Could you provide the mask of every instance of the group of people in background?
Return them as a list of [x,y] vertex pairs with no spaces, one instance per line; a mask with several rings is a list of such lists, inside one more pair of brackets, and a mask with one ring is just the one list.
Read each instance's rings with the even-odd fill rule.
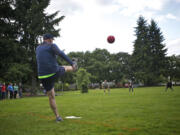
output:
[[[104,89],[104,93],[106,93],[107,90],[109,94],[110,92],[110,86],[108,82],[106,81],[108,80],[104,80],[101,85],[101,88]],[[129,81],[128,84],[129,92],[132,92],[130,91],[134,92],[134,89],[132,81]]]
[[[105,94],[107,90],[109,94],[110,92],[110,86],[108,82],[106,81],[108,80],[104,80],[101,85],[102,89],[104,89],[104,92]],[[170,88],[172,92],[173,90],[174,92],[172,81],[171,82],[170,78],[166,84],[165,92],[166,91],[167,93],[168,88]],[[128,84],[129,92],[134,92],[134,90],[133,81],[131,80],[129,80]]]
[[19,87],[15,82],[14,84],[10,83],[7,85],[4,83],[0,83],[0,100],[6,99],[10,99],[8,98],[12,99],[16,99],[18,94],[20,99],[22,96],[22,91],[21,87]]

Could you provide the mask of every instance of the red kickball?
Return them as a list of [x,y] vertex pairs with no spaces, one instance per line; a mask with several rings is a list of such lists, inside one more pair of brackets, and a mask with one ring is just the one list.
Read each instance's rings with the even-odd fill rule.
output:
[[111,35],[107,37],[108,44],[109,43],[114,43],[115,39],[115,37]]

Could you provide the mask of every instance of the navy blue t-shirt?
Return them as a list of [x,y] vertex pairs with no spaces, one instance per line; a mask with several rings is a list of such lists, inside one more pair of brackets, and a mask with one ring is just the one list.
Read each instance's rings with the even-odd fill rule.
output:
[[43,44],[38,45],[38,47],[36,49],[36,55],[38,70],[38,76],[42,76],[50,74],[55,73],[58,71],[59,67],[59,65],[58,65],[56,57],[57,55],[61,57],[65,60],[71,65],[73,65],[73,63],[70,58],[66,55],[65,54],[64,52],[60,50],[56,44],[52,44],[45,42],[41,43]]

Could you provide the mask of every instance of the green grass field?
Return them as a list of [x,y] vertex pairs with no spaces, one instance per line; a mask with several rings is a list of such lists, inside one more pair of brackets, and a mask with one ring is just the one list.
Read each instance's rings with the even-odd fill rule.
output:
[[74,92],[64,92],[63,95],[56,96],[56,99],[59,111],[62,117],[69,116],[76,116],[83,117],[80,119],[64,119],[64,121],[56,124],[54,115],[49,107],[48,98],[46,97],[34,97],[11,100],[0,101],[0,135],[180,135],[180,87],[174,87],[175,91],[164,92],[164,87],[145,87],[143,88],[135,88],[135,93],[129,93],[127,88],[113,89],[110,94],[104,94],[102,90],[90,90],[88,94],[82,94],[78,91]]

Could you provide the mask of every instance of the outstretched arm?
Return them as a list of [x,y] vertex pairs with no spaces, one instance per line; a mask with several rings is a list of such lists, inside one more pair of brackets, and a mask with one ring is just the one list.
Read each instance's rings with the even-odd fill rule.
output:
[[57,45],[53,44],[52,43],[52,48],[55,54],[61,57],[68,62],[71,66],[62,66],[64,67],[66,71],[75,71],[79,68],[77,66],[77,62],[76,61],[72,61],[64,52],[59,49]]
[[52,48],[55,54],[61,57],[65,60],[71,65],[73,65],[73,63],[71,59],[62,51],[60,50],[56,44],[52,44]]

